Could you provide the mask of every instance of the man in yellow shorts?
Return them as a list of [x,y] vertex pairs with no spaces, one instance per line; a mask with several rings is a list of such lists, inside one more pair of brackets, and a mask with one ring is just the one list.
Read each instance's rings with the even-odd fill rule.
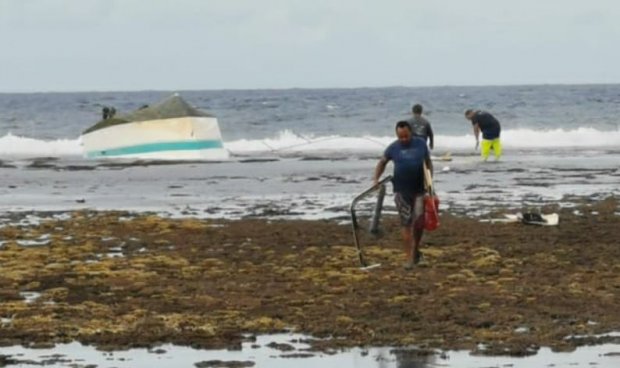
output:
[[465,117],[470,120],[473,126],[474,135],[476,140],[476,149],[479,144],[479,136],[482,131],[481,157],[485,162],[488,158],[492,148],[497,161],[500,158],[502,153],[502,148],[500,139],[501,127],[499,121],[494,116],[487,112],[478,110],[469,109],[465,111]]

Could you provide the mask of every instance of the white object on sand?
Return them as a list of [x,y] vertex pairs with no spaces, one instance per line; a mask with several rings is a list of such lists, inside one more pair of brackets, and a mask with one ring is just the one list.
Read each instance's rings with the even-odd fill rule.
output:
[[525,224],[528,224],[544,226],[557,226],[559,223],[559,215],[555,213],[545,215],[543,214],[524,214],[519,213],[517,214],[505,214],[504,217],[506,218],[490,219],[486,219],[480,220],[481,222],[500,223],[508,223],[521,222]]

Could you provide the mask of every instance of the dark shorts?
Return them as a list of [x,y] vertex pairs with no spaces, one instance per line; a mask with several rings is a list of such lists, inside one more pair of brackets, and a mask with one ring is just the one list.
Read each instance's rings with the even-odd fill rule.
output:
[[401,226],[411,226],[414,222],[418,222],[422,221],[424,213],[424,193],[412,194],[397,193],[395,195],[395,202],[399,215],[401,223]]

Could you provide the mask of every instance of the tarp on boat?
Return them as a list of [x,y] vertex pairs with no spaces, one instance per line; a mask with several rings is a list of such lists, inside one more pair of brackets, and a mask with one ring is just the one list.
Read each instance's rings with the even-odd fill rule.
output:
[[129,113],[119,115],[100,121],[83,132],[84,134],[111,126],[133,122],[178,118],[183,117],[215,117],[213,115],[195,108],[190,105],[176,93],[154,105],[141,108]]

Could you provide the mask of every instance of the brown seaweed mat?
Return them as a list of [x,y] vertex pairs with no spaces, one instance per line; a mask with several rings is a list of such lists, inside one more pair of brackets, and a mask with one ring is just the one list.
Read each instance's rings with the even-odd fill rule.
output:
[[[73,212],[68,220],[49,220],[28,228],[12,224],[0,229],[0,318],[0,345],[43,345],[74,340],[108,349],[149,346],[166,342],[205,348],[238,347],[245,335],[291,330],[319,337],[333,337],[313,342],[316,349],[369,345],[416,345],[424,347],[476,349],[479,343],[489,346],[485,353],[521,355],[546,344],[562,351],[584,343],[603,342],[605,338],[569,338],[620,330],[620,219],[615,198],[598,203],[560,212],[559,227],[535,227],[519,224],[492,224],[442,213],[442,227],[425,238],[424,252],[429,266],[408,271],[401,268],[402,258],[396,218],[385,219],[385,235],[381,240],[364,239],[368,258],[383,265],[371,271],[359,270],[348,226],[328,221],[302,221],[166,219],[151,215],[132,215],[114,212]],[[38,292],[41,296],[26,303],[24,292]],[[31,239],[49,239],[44,245],[26,246]]]

